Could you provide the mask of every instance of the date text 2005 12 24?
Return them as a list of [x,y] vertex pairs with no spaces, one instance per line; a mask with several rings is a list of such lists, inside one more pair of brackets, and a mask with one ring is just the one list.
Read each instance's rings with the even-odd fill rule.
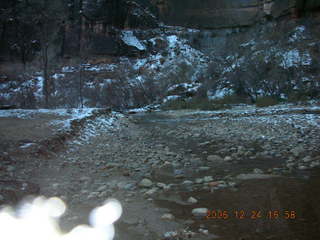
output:
[[267,219],[274,220],[279,219],[292,220],[297,219],[297,215],[296,211],[288,210],[283,211],[277,210],[262,211],[258,210],[244,211],[246,210],[223,211],[225,210],[209,210],[207,211],[207,215],[205,218],[209,220],[216,219],[220,219],[225,220],[233,218],[238,219],[254,219],[252,220],[261,219]]

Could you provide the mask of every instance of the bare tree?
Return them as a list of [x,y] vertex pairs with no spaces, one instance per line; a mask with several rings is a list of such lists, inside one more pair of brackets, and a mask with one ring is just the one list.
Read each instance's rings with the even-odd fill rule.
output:
[[43,75],[43,92],[45,99],[45,105],[47,108],[50,107],[49,99],[50,99],[51,92],[54,86],[53,80],[49,77],[50,67],[50,60],[55,57],[55,53],[53,43],[57,38],[61,24],[64,22],[64,18],[62,10],[63,8],[63,3],[60,1],[55,1],[43,0],[38,6],[37,24],[40,38],[41,54],[41,59]]
[[83,10],[83,0],[79,0],[79,5],[78,24],[78,45],[79,71],[79,97],[80,107],[83,108],[83,78],[82,80],[83,70],[83,48],[82,44],[83,40],[82,32],[83,24],[83,18],[82,14]]

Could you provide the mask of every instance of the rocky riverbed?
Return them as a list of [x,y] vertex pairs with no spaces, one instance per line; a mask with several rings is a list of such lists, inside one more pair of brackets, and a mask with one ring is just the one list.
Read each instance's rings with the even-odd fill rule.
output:
[[87,120],[79,135],[67,141],[65,150],[55,153],[49,158],[29,156],[17,157],[10,173],[10,178],[30,182],[40,187],[40,193],[47,196],[58,196],[65,200],[69,208],[60,225],[66,232],[78,224],[86,223],[88,214],[92,208],[102,203],[106,198],[115,197],[124,205],[124,213],[116,227],[116,239],[221,239],[225,240],[256,239],[316,239],[320,234],[320,209],[319,205],[320,195],[319,187],[320,177],[318,169],[320,165],[320,108],[316,106],[281,106],[259,109],[248,106],[241,106],[229,110],[218,112],[186,111],[177,111],[142,113],[132,115],[116,114],[111,122],[101,117]]

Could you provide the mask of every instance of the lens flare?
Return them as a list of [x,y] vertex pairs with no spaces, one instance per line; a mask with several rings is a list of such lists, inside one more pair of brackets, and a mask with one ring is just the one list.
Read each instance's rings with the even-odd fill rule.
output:
[[97,227],[103,227],[109,225],[113,223],[119,219],[122,213],[122,208],[121,204],[118,200],[114,199],[108,199],[103,206],[95,208],[91,213],[89,217],[89,221],[92,226]]
[[66,209],[65,203],[60,199],[55,197],[47,199],[44,197],[38,197],[31,201],[25,201],[18,207],[16,211],[9,207],[3,208],[0,212],[0,224],[1,228],[0,235],[0,239],[7,240],[19,240],[23,239],[28,240],[99,240],[112,240],[115,234],[113,223],[120,218],[122,211],[121,203],[115,199],[107,200],[104,205],[96,208],[90,213],[90,222],[92,226],[84,225],[80,225],[76,227],[67,234],[62,234],[58,226],[59,218],[62,216]]

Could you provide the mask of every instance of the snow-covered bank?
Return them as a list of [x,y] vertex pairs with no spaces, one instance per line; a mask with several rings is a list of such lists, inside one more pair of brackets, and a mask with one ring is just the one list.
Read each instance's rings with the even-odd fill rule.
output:
[[109,109],[95,108],[86,108],[82,109],[59,109],[51,110],[47,109],[29,110],[22,109],[8,110],[0,110],[0,125],[1,139],[3,147],[2,151],[10,153],[12,152],[25,154],[44,155],[49,155],[60,150],[65,144],[72,143],[75,145],[88,143],[91,138],[106,132],[112,131],[118,127],[119,119],[124,116],[117,112],[113,112]]
[[31,119],[36,117],[36,114],[49,114],[53,115],[69,117],[74,120],[75,119],[80,119],[92,115],[93,111],[99,109],[97,108],[85,108],[83,109],[19,109],[1,110],[0,113],[0,118],[7,117],[17,118],[24,119]]

